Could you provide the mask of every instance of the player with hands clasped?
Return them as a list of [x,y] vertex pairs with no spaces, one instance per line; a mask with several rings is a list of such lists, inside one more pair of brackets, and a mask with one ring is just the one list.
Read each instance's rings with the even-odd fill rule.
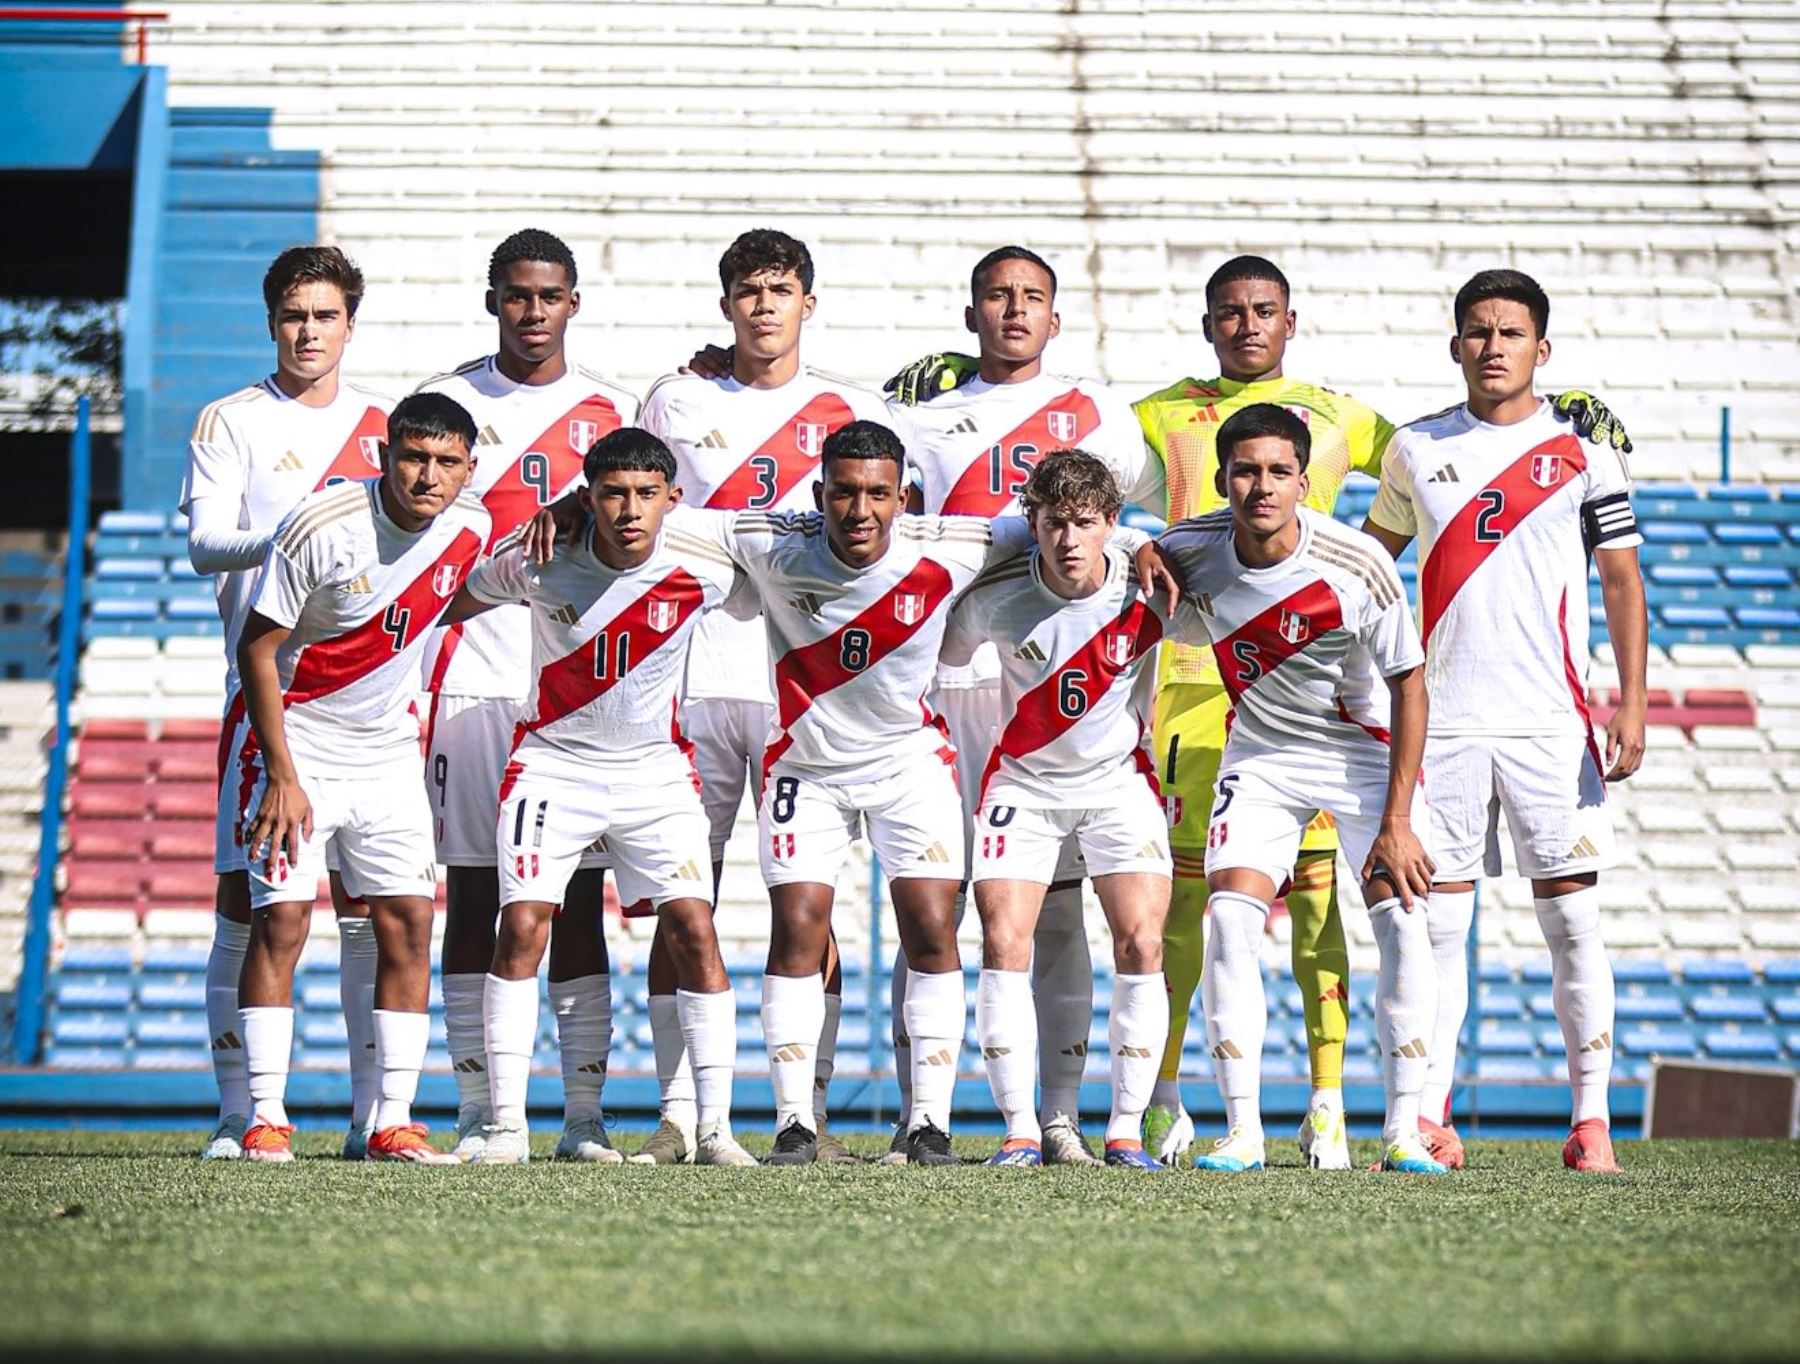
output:
[[1420,773],[1427,715],[1423,652],[1393,563],[1374,540],[1305,507],[1310,440],[1307,425],[1284,408],[1263,402],[1240,410],[1219,427],[1217,485],[1229,509],[1180,522],[1156,542],[1180,581],[1183,599],[1171,623],[1170,636],[1211,645],[1234,710],[1209,822],[1206,865],[1213,925],[1207,936],[1202,991],[1210,1050],[1227,1110],[1228,1135],[1193,1162],[1200,1169],[1235,1173],[1263,1167],[1264,1139],[1259,1107],[1261,1052],[1268,1017],[1257,954],[1271,903],[1290,872],[1303,831],[1317,809],[1334,816],[1349,864],[1358,869],[1381,958],[1375,1010],[1387,1100],[1383,1169],[1442,1174],[1417,1126],[1436,985],[1424,907],[1435,865],[1418,837],[1426,819]]

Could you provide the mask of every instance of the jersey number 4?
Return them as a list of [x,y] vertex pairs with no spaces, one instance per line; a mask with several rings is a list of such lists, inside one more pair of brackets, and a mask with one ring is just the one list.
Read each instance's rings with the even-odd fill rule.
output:
[[393,652],[400,653],[407,644],[411,610],[396,603],[390,603],[383,616],[382,628],[391,638]]

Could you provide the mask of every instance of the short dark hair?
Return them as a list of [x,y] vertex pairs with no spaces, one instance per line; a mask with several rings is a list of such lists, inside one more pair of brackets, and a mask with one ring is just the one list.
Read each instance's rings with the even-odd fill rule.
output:
[[422,392],[408,395],[396,405],[387,420],[387,440],[390,445],[411,439],[433,440],[455,437],[461,440],[466,450],[473,451],[477,438],[477,428],[473,417],[460,403],[442,393]]
[[261,283],[267,314],[273,318],[286,294],[297,286],[310,283],[325,283],[335,285],[343,295],[348,316],[354,318],[365,291],[364,277],[354,262],[335,246],[310,245],[291,247],[280,253],[269,266]]
[[797,275],[805,292],[813,292],[814,266],[809,250],[803,242],[779,230],[762,228],[746,231],[738,236],[719,259],[719,272],[722,291],[729,293],[734,279],[747,278],[766,271],[778,274],[792,272]]
[[1281,270],[1272,262],[1263,257],[1252,255],[1240,255],[1227,261],[1212,274],[1205,287],[1205,295],[1208,308],[1212,306],[1216,293],[1226,285],[1234,282],[1252,280],[1273,282],[1280,287],[1285,302],[1291,298],[1289,282]]
[[887,426],[869,420],[857,420],[846,424],[828,436],[823,444],[820,468],[836,460],[891,460],[898,466],[902,477],[905,471],[905,450],[900,438]]
[[529,227],[513,233],[497,245],[490,258],[488,276],[489,288],[499,288],[508,267],[518,262],[540,262],[562,267],[567,274],[570,290],[578,286],[578,272],[573,252],[563,240],[549,232]]
[[1077,447],[1047,453],[1031,472],[1020,491],[1020,497],[1027,517],[1033,517],[1038,510],[1062,507],[1095,512],[1106,518],[1115,518],[1122,509],[1123,501],[1115,479],[1106,465],[1091,453]]
[[1494,269],[1479,272],[1467,281],[1456,295],[1453,307],[1454,325],[1460,335],[1468,311],[1483,300],[1500,299],[1521,303],[1529,310],[1539,339],[1546,335],[1550,306],[1546,293],[1534,279],[1520,271],[1508,269]]
[[1027,248],[1016,245],[1009,245],[990,251],[977,262],[971,274],[971,297],[978,302],[983,283],[983,276],[996,265],[1009,260],[1023,260],[1045,271],[1050,283],[1050,294],[1053,300],[1057,286],[1057,278],[1054,270],[1041,256]]
[[671,486],[676,479],[676,461],[664,442],[652,433],[637,427],[620,427],[595,441],[584,456],[583,469],[585,478],[590,484],[603,473],[631,471],[660,473]]
[[1227,471],[1236,446],[1245,441],[1261,438],[1277,438],[1287,440],[1294,450],[1301,473],[1307,469],[1310,458],[1310,432],[1307,424],[1284,407],[1271,403],[1254,403],[1236,412],[1220,426],[1215,440],[1220,469]]

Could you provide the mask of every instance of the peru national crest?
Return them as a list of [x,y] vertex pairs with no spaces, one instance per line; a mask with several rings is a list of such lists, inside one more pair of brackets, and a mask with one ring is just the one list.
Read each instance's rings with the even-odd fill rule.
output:
[[1059,410],[1050,410],[1046,416],[1046,426],[1052,438],[1058,442],[1066,444],[1076,439],[1078,430],[1078,421],[1075,413]]
[[381,438],[373,436],[361,436],[359,440],[359,447],[362,458],[373,469],[380,469],[380,462]]
[[678,617],[678,603],[671,600],[653,599],[647,602],[647,622],[650,628],[660,633],[665,633],[675,625]]
[[445,563],[437,566],[432,579],[432,586],[435,593],[439,598],[449,598],[457,589],[460,571],[458,565],[451,563]]
[[920,621],[925,615],[925,595],[921,593],[900,593],[895,596],[893,603],[893,610],[895,617],[901,624],[910,626]]
[[1554,487],[1560,481],[1560,456],[1553,454],[1533,455],[1529,471],[1531,480],[1538,486],[1544,488]]
[[570,419],[568,426],[568,437],[570,446],[573,452],[584,457],[598,437],[598,422],[581,419]]
[[823,445],[828,434],[828,427],[822,423],[797,422],[795,426],[797,447],[801,454],[810,459],[817,459],[821,456]]
[[1132,661],[1133,637],[1127,633],[1110,633],[1104,637],[1103,653],[1108,663],[1118,668],[1123,668]]
[[1278,631],[1282,638],[1292,645],[1299,645],[1311,637],[1310,617],[1283,608],[1280,613]]

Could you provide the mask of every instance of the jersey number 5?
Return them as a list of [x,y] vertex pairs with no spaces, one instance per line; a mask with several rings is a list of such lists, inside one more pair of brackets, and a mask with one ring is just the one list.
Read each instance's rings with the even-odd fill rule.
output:
[[1249,640],[1238,640],[1233,643],[1232,652],[1239,665],[1237,680],[1241,686],[1251,686],[1262,676],[1264,671],[1256,643]]

